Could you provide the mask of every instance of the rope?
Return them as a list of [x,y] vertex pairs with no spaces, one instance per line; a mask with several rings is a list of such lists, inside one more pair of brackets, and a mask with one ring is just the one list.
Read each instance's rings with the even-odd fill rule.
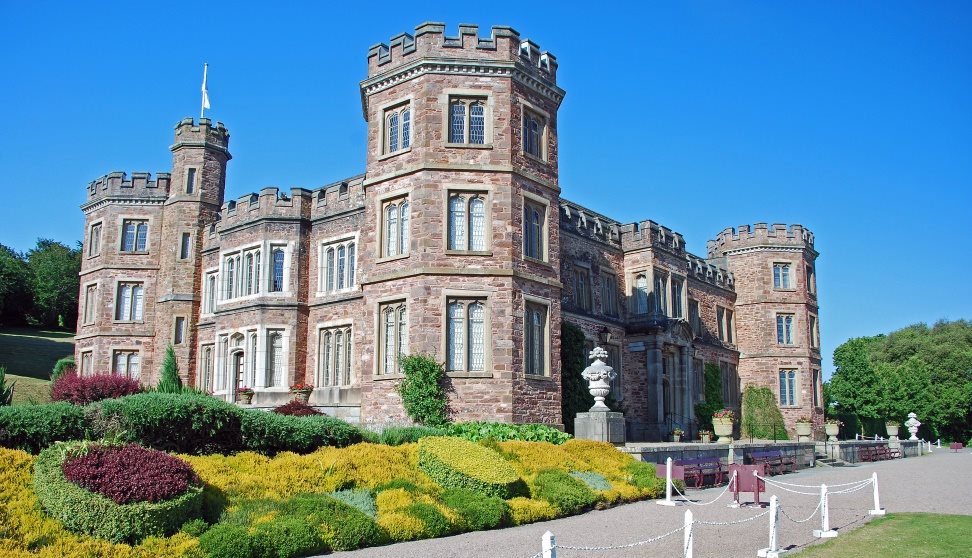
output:
[[805,523],[811,520],[817,513],[820,509],[822,503],[818,501],[818,503],[809,517],[803,520],[797,520],[792,518],[781,505],[778,508],[785,517],[791,521],[795,523]]
[[714,499],[708,502],[704,503],[700,503],[694,502],[688,499],[686,495],[680,492],[674,482],[672,484],[673,489],[682,497],[684,502],[694,505],[701,506],[709,505],[714,503],[719,500],[722,496],[726,494],[732,485],[735,479],[736,472],[734,470],[733,475],[723,491]]
[[804,495],[809,496],[819,496],[819,491],[815,492],[808,493],[790,489],[785,487],[786,486],[779,485],[775,482],[769,479],[761,477],[756,475],[759,479],[771,485],[784,491],[796,494]]
[[[804,488],[814,488],[819,490],[821,485],[804,485],[772,480],[769,482],[773,482],[779,485],[784,485],[793,487]],[[855,485],[862,482],[868,482],[872,479],[868,479],[865,481],[860,480],[846,483],[834,484],[827,484],[828,488],[839,487],[846,486]],[[758,478],[765,481],[769,481],[771,479],[764,478],[757,475]]]
[[736,521],[724,522],[712,522],[697,520],[693,522],[701,525],[724,526],[739,524],[748,522],[753,521],[769,514],[770,510],[763,511],[764,512],[752,517],[745,519]]
[[869,481],[864,482],[860,485],[856,487],[833,492],[828,491],[828,495],[848,494],[859,491],[866,487],[870,485],[872,481],[868,480]]
[[630,548],[652,543],[682,531],[687,527],[684,525],[676,529],[655,537],[642,541],[627,544],[601,547],[586,547],[562,545],[558,544],[554,548],[592,552],[596,551],[615,550]]

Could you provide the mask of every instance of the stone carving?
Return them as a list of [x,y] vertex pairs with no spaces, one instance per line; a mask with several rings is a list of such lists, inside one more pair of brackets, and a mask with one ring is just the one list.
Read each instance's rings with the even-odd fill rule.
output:
[[916,419],[916,413],[912,412],[908,414],[908,420],[904,423],[911,435],[909,440],[918,440],[917,434],[918,428],[922,423]]
[[583,371],[582,375],[589,383],[589,390],[595,401],[595,405],[588,411],[609,411],[610,409],[605,405],[604,401],[611,389],[610,382],[617,376],[613,369],[602,360],[608,357],[606,350],[600,347],[595,347],[590,353],[589,358],[595,361]]

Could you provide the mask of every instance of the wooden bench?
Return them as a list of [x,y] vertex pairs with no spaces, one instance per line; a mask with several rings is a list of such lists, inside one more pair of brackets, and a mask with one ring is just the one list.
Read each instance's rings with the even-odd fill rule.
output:
[[964,447],[962,443],[960,442],[954,442],[950,444],[950,448],[953,452],[957,452],[961,451]]
[[716,457],[710,457],[708,458],[680,459],[674,463],[683,468],[686,485],[688,485],[689,481],[694,481],[695,488],[699,488],[709,483],[710,479],[712,485],[721,485],[728,471],[722,463],[720,459]]
[[899,449],[892,449],[885,445],[881,445],[877,446],[866,446],[859,449],[859,459],[862,461],[866,461],[871,462],[890,459],[899,458],[901,457],[901,453]]
[[[750,459],[752,464],[766,464],[770,474],[780,474],[793,471],[795,467],[795,461],[793,458],[786,456],[782,450],[771,450],[767,451],[759,451],[750,453]],[[774,466],[776,470],[774,473]]]

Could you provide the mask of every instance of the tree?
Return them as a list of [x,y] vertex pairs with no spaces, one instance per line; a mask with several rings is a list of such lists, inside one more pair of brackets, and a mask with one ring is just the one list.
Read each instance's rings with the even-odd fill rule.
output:
[[586,356],[584,352],[584,343],[585,339],[583,331],[576,326],[564,321],[561,325],[561,369],[562,413],[565,430],[569,433],[574,434],[574,420],[578,412],[587,412],[594,404],[594,399],[589,391],[587,382],[581,375],[586,366]]
[[32,296],[30,274],[26,261],[23,255],[4,245],[0,245],[0,325],[8,326],[15,325],[23,325],[26,321],[26,317],[32,306]]
[[438,427],[448,423],[446,394],[441,384],[445,376],[442,366],[430,355],[408,355],[401,358],[404,377],[398,388],[405,410],[414,421],[425,426]]
[[181,393],[183,389],[182,383],[178,373],[178,367],[173,346],[169,345],[167,349],[162,363],[159,382],[157,386],[157,391],[161,393]]
[[859,419],[880,419],[883,411],[878,378],[868,356],[869,338],[857,338],[848,340],[834,351],[834,361],[836,369],[830,381],[830,395],[833,399],[835,409],[853,415]]
[[704,402],[696,404],[695,408],[696,418],[699,423],[699,428],[708,430],[711,432],[713,428],[711,417],[717,411],[724,408],[725,404],[722,398],[722,380],[720,368],[716,363],[706,363],[703,368],[704,380]]
[[80,286],[80,247],[72,249],[65,245],[50,239],[39,239],[35,248],[27,253],[27,263],[30,273],[30,281],[33,293],[33,318],[39,325],[51,327],[68,327],[73,330],[77,321],[78,294]]

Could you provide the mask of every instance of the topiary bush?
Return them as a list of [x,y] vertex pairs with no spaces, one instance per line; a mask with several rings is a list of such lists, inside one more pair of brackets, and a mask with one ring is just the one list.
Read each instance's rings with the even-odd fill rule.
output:
[[560,445],[573,438],[569,434],[548,425],[540,424],[514,424],[480,421],[476,422],[452,423],[444,427],[446,435],[458,437],[473,441],[478,441],[486,439],[493,439],[497,441],[510,441],[508,440],[547,442]]
[[64,402],[36,405],[21,405],[9,407],[0,407],[0,446],[9,448],[20,449],[35,454],[57,441],[64,441],[82,439],[87,425],[83,408]]
[[287,403],[273,409],[272,412],[283,415],[296,416],[321,416],[323,413],[315,409],[306,403],[294,399]]
[[713,427],[711,419],[713,413],[725,407],[722,397],[721,390],[722,383],[720,367],[717,364],[709,362],[704,364],[703,370],[704,378],[704,401],[695,405],[695,413],[699,420],[699,428],[712,431]]
[[741,426],[742,436],[759,439],[788,440],[785,424],[774,394],[769,388],[747,385],[744,390],[742,402],[742,411]]
[[155,391],[162,393],[181,393],[184,389],[178,373],[178,368],[175,354],[173,346],[169,344],[162,362],[160,377]]
[[559,469],[546,469],[539,472],[535,478],[530,482],[530,492],[532,498],[546,501],[556,508],[561,514],[576,514],[595,504],[598,499],[597,495],[582,481]]
[[425,437],[418,442],[419,468],[445,488],[463,488],[506,499],[520,494],[525,487],[513,467],[496,452],[473,442],[451,437]]
[[142,392],[142,387],[138,381],[121,376],[106,374],[87,376],[80,376],[74,373],[67,373],[58,378],[53,384],[51,391],[51,397],[53,401],[65,401],[77,405],[86,405],[93,402],[121,397]]
[[[626,470],[630,476],[628,480],[634,486],[647,492],[648,497],[653,498],[660,497],[665,490],[665,479],[657,476],[655,465],[639,461],[632,461],[626,466]],[[682,481],[674,481],[677,483]]]
[[444,376],[443,368],[433,357],[426,355],[409,355],[402,358],[402,366],[405,377],[399,385],[398,390],[401,397],[403,406],[410,417],[418,423],[432,427],[444,425],[448,422],[446,414],[446,398],[440,382]]
[[296,517],[286,516],[281,516],[264,523],[257,524],[254,528],[253,536],[260,548],[260,558],[292,558],[317,554],[326,551],[327,547],[324,543],[315,526],[305,520]]
[[61,467],[67,480],[90,491],[107,497],[119,505],[135,502],[158,502],[168,500],[185,492],[192,486],[200,486],[200,481],[188,463],[163,452],[130,444],[121,447],[94,446],[81,455],[67,458]]
[[57,360],[50,374],[50,381],[55,381],[63,375],[67,373],[76,373],[76,363],[73,355],[67,356]]
[[199,537],[199,547],[206,555],[212,558],[258,558],[260,547],[245,527],[229,524],[219,523],[208,530]]
[[296,453],[309,453],[323,446],[343,447],[362,441],[361,430],[339,419],[323,416],[296,417],[253,410],[244,410],[241,414],[241,429],[244,446],[248,449],[268,454],[273,454],[283,451],[290,451]]
[[164,536],[174,533],[189,519],[199,517],[202,498],[202,486],[191,486],[183,493],[171,499],[155,503],[149,502],[138,502],[119,504],[104,496],[85,489],[67,480],[62,470],[65,448],[54,445],[41,452],[35,463],[34,490],[41,505],[48,514],[58,520],[68,529],[76,533],[89,535],[113,542],[137,542],[148,536]]
[[[320,539],[325,547],[337,551],[352,550],[363,547],[388,543],[388,537],[375,521],[374,517],[343,501],[338,500],[335,494],[328,495],[314,494],[300,494],[280,504],[279,512],[284,516],[296,517],[318,527]],[[345,491],[344,496],[353,493],[371,495],[366,491]],[[373,515],[375,507],[374,501],[370,499],[370,507]],[[355,501],[361,502],[361,498],[356,496]]]
[[205,520],[198,518],[185,522],[180,528],[180,532],[187,534],[193,537],[199,538],[204,533],[209,530],[210,526]]
[[462,526],[467,530],[475,531],[495,528],[502,525],[507,515],[507,506],[503,499],[493,496],[488,496],[472,490],[455,488],[444,491],[441,496],[442,502],[450,508],[456,511],[461,518]]

